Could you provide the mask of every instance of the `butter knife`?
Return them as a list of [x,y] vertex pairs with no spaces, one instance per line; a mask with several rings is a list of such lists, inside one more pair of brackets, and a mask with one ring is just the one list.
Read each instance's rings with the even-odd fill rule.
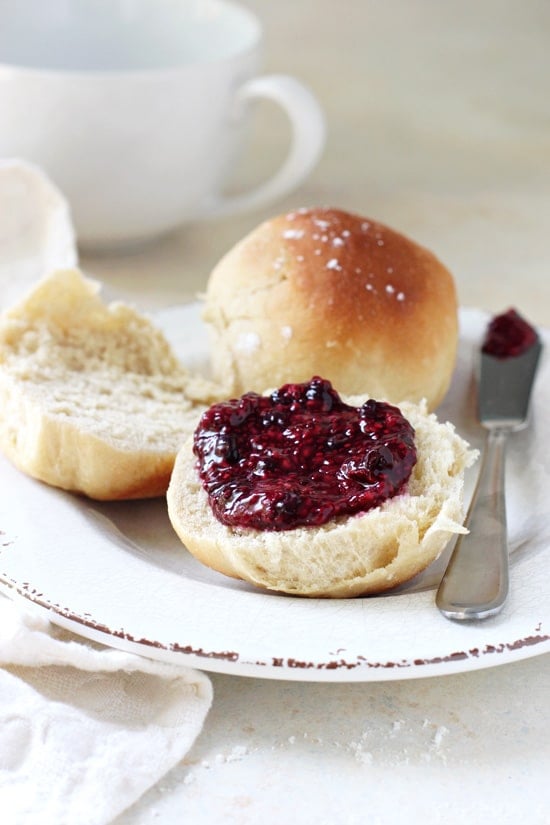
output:
[[478,415],[480,423],[487,431],[478,480],[465,522],[469,532],[458,538],[436,596],[437,607],[446,618],[458,620],[471,620],[482,619],[498,614],[507,599],[509,588],[509,556],[507,535],[505,491],[505,454],[508,435],[527,426],[530,398],[542,346],[539,336],[532,329],[533,339],[527,349],[519,354],[506,357],[498,357],[483,351],[480,355],[478,387]]

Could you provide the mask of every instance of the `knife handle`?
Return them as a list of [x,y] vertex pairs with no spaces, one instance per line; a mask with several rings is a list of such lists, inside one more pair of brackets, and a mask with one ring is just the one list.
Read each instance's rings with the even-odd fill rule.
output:
[[459,536],[436,596],[436,604],[443,615],[450,619],[463,620],[482,619],[496,614],[501,610],[508,594],[509,584],[509,573],[505,497],[504,488],[506,443],[509,430],[505,428],[489,429],[483,453],[479,477],[465,522],[470,533]]

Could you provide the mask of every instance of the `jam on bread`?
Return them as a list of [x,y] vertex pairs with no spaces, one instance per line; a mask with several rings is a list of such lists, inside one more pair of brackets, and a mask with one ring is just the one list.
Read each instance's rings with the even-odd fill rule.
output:
[[416,461],[414,429],[394,405],[369,399],[358,408],[343,402],[329,381],[314,376],[310,381],[299,384],[287,384],[265,396],[250,392],[237,399],[215,404],[203,414],[194,435],[194,451],[201,480],[215,517],[225,525],[281,532],[302,526],[318,527],[337,517],[364,512],[378,506],[404,489]]

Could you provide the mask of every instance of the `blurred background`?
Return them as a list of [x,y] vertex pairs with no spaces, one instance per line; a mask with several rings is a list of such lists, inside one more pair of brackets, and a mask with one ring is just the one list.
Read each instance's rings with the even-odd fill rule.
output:
[[[293,74],[310,86],[325,110],[328,124],[327,146],[318,167],[301,189],[267,211],[187,227],[153,245],[118,258],[84,257],[83,266],[128,297],[139,281],[139,295],[149,308],[155,308],[155,277],[162,277],[172,303],[191,300],[204,286],[211,268],[229,247],[262,220],[286,209],[307,205],[332,205],[381,219],[431,248],[455,274],[461,304],[497,310],[518,304],[536,323],[545,321],[550,305],[550,4],[545,0],[318,0],[282,1],[242,0],[261,18],[266,30],[265,72]],[[250,153],[234,175],[243,189],[268,175],[283,158],[289,138],[284,115],[268,103],[254,122]]]

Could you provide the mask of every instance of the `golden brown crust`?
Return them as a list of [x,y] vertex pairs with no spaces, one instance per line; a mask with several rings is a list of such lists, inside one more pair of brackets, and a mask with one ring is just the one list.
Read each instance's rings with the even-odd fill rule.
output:
[[[6,457],[21,471],[47,484],[72,492],[82,494],[97,500],[123,500],[159,497],[165,494],[174,464],[176,452],[154,454],[136,451],[123,451],[55,417],[44,415],[37,411],[29,410],[19,421],[18,434],[4,426],[0,426],[0,448]],[[21,396],[17,401],[20,414],[25,406],[25,400]],[[4,388],[0,381],[0,399],[5,399]]]
[[278,216],[257,228],[224,257],[209,278],[204,315],[214,330],[212,355],[215,374],[219,381],[231,376],[231,392],[257,391],[289,381],[303,381],[318,373],[329,379],[346,394],[365,393],[397,403],[404,399],[418,401],[425,396],[431,409],[437,405],[448,388],[455,360],[458,331],[456,292],[452,276],[433,254],[399,233],[375,221],[334,209],[309,209]]

